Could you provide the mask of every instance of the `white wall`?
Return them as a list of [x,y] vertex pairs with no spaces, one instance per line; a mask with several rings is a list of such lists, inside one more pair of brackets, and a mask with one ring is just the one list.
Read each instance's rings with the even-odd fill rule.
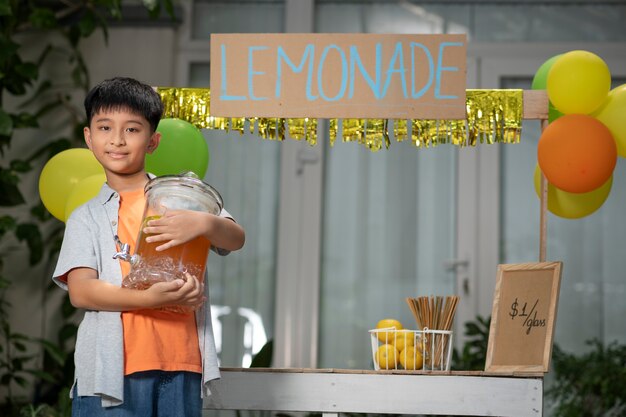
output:
[[92,85],[104,79],[116,76],[126,76],[136,78],[148,84],[155,86],[174,86],[174,72],[176,61],[176,48],[177,30],[168,28],[115,28],[109,30],[108,44],[106,43],[102,34],[98,33],[87,40],[83,43],[82,50],[90,72]]

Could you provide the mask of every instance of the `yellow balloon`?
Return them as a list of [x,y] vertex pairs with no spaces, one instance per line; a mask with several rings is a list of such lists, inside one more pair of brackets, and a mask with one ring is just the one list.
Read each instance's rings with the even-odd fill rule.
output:
[[[557,216],[569,219],[578,219],[589,215],[599,209],[606,200],[612,187],[613,175],[605,183],[596,189],[586,193],[570,193],[559,189],[548,182],[548,210]],[[534,174],[534,184],[537,195],[540,196],[540,189],[541,171],[537,164]]]
[[104,174],[104,170],[93,155],[88,149],[80,148],[75,148],[60,152],[51,158],[44,166],[39,179],[39,189],[40,197],[45,207],[53,216],[62,221],[65,221],[65,211],[68,198],[73,188],[78,182],[87,177],[97,174]]
[[591,115],[603,123],[610,131],[617,144],[618,155],[622,157],[626,157],[626,83],[610,91],[606,99],[597,111]]
[[590,52],[578,50],[562,54],[554,63],[550,69],[547,78],[547,90],[550,101],[556,109],[565,114],[589,114],[593,112],[604,102],[610,89],[611,77],[607,64],[598,56]]
[[99,192],[102,186],[106,181],[106,177],[104,173],[90,176],[79,181],[73,188],[69,196],[68,195],[65,211],[65,221],[67,222],[73,210],[96,196]]

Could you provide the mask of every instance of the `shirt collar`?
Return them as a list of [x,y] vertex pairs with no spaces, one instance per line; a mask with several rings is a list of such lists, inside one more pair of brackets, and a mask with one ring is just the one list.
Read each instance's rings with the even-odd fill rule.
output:
[[[96,201],[102,205],[106,204],[114,198],[118,198],[118,193],[114,190],[105,182],[97,196],[95,197]],[[153,174],[147,173],[148,178],[151,180],[157,177]]]

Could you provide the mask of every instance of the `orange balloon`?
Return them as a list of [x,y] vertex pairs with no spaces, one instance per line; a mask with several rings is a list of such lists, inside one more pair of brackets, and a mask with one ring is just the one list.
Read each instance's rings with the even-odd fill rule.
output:
[[601,186],[611,177],[617,161],[617,146],[608,128],[602,123],[591,116],[576,114],[570,114],[561,117],[548,125],[541,136],[538,145],[538,160],[540,168],[550,183],[564,191],[572,193],[584,193],[589,192]]

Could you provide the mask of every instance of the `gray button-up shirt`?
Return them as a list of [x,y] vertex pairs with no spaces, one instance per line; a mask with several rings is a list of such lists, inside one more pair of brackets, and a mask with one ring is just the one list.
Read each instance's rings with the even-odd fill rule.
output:
[[[113,236],[117,233],[119,195],[105,183],[98,195],[90,201],[74,210],[67,222],[63,242],[53,278],[58,285],[67,290],[66,278],[70,270],[81,267],[91,268],[97,271],[99,279],[120,286],[122,281],[121,267],[118,260],[111,257],[117,252]],[[123,347],[123,330],[120,312],[98,311],[86,310],[78,331],[75,350],[75,374],[74,381],[79,396],[101,396],[104,408],[123,403],[124,362]],[[218,362],[212,328],[210,307],[208,301],[196,312],[196,318],[203,372],[203,396],[209,394],[209,382],[220,377]],[[208,299],[208,285],[205,274],[205,287]],[[231,217],[226,211],[222,210],[221,216]],[[228,251],[217,250],[222,255]]]

